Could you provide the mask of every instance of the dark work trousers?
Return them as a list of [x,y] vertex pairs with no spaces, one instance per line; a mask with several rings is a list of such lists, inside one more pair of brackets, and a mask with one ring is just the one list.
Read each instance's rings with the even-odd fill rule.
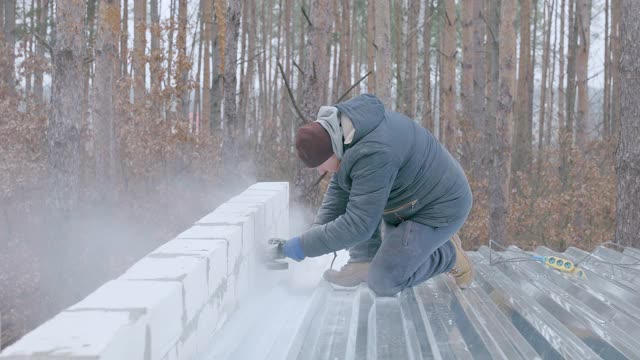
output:
[[391,296],[405,289],[419,284],[438,274],[451,270],[455,264],[456,258],[455,248],[450,239],[461,228],[465,221],[466,217],[453,222],[446,226],[436,228],[408,220],[401,222],[398,226],[381,221],[382,235],[379,227],[370,240],[363,242],[349,249],[351,262],[371,261],[368,278],[369,287],[379,296]]

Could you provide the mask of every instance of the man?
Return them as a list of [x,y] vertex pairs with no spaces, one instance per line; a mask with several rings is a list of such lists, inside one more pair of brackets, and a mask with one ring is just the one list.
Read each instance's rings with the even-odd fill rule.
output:
[[342,286],[355,286],[365,281],[378,296],[391,296],[408,287],[415,286],[438,274],[449,272],[461,288],[467,287],[473,278],[472,264],[464,252],[456,233],[466,220],[472,204],[472,197],[469,185],[461,166],[434,137],[431,133],[404,115],[384,109],[382,102],[373,95],[366,94],[333,106],[321,106],[317,121],[299,128],[296,135],[296,148],[299,157],[308,167],[333,174],[321,207],[311,229],[299,236],[289,240],[283,246],[285,255],[297,261],[349,248],[350,260],[340,271],[329,269],[324,274],[324,278],[331,283]]

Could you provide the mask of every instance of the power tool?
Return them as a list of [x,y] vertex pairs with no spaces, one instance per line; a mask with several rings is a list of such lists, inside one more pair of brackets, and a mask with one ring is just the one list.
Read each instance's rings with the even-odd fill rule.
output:
[[264,264],[268,269],[273,270],[284,270],[288,269],[289,265],[284,259],[286,258],[283,251],[283,247],[286,240],[278,238],[272,238],[267,241],[267,246],[265,250],[264,255],[262,258]]

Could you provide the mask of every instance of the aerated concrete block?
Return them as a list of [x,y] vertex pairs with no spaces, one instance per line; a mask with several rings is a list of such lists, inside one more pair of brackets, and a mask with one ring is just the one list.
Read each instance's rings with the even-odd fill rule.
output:
[[[122,280],[118,279],[107,283],[80,302],[70,307],[68,311],[85,311],[90,310],[110,312],[122,312],[131,318],[139,317],[142,321],[146,322],[149,335],[149,359],[154,360],[160,359],[176,344],[182,333],[183,329],[182,319],[184,306],[183,304],[182,289],[179,283],[174,281],[144,281]],[[91,325],[95,326],[100,322],[96,322]]]
[[239,195],[244,196],[255,196],[259,195],[261,196],[268,195],[273,197],[274,205],[275,207],[273,212],[277,214],[283,212],[288,205],[288,191],[282,190],[269,190],[255,189],[249,188]]
[[257,242],[264,235],[260,232],[265,228],[266,216],[265,207],[259,204],[249,203],[225,203],[218,207],[212,214],[227,216],[252,216],[254,219],[254,224]]
[[170,255],[166,257],[146,257],[136,263],[124,274],[119,278],[126,280],[151,280],[175,282],[181,285],[185,308],[185,325],[191,321],[202,307],[208,298],[209,290],[207,279],[207,260],[201,257],[189,256],[174,256]]
[[213,337],[216,330],[220,311],[217,303],[207,303],[198,316],[197,320],[196,335],[196,343],[197,351],[200,355],[210,348]]
[[276,206],[275,201],[276,197],[273,195],[247,195],[241,194],[230,199],[226,204],[232,204],[236,203],[241,204],[247,204],[250,206],[256,206],[263,207],[264,211],[265,221],[269,223],[273,221],[273,216]]
[[227,274],[233,271],[242,254],[242,227],[237,225],[225,225],[207,226],[195,225],[177,236],[177,239],[182,239],[217,240],[222,240],[226,241],[228,245],[227,260]]
[[184,334],[183,335],[178,345],[177,350],[178,360],[194,360],[198,359],[197,344],[197,335],[194,322],[189,328],[189,332]]
[[145,320],[140,314],[136,315],[125,311],[115,312],[94,310],[94,311],[62,312],[25,336],[17,342],[4,350],[0,356],[1,360],[70,360],[81,359],[120,360],[124,359],[143,360],[145,349]]
[[207,263],[208,272],[207,276],[208,282],[208,290],[207,299],[212,296],[226,277],[227,271],[227,242],[224,240],[202,240],[180,239],[175,239],[166,243],[151,253],[149,257],[191,256],[199,257],[205,259]]
[[255,213],[252,213],[246,216],[232,215],[228,215],[218,212],[212,212],[196,222],[196,225],[204,226],[227,225],[236,225],[242,227],[242,250],[243,254],[249,253],[254,246],[254,240],[259,234],[260,229],[255,225]]

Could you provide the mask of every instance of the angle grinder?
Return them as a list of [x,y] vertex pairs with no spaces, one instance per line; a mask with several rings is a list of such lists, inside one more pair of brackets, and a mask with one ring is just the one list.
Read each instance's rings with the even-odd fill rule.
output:
[[262,258],[264,264],[268,269],[273,270],[284,270],[288,269],[289,265],[285,260],[285,257],[283,249],[286,240],[278,238],[272,238],[267,241],[267,246],[265,250],[264,256]]

